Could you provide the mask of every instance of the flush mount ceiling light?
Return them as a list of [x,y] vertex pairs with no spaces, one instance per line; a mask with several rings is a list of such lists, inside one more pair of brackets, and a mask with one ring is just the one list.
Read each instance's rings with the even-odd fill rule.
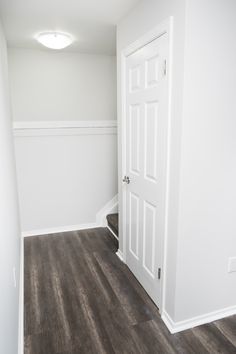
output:
[[65,48],[70,45],[73,41],[72,37],[68,34],[59,32],[43,32],[45,33],[40,33],[37,37],[38,42],[39,42],[43,45],[51,49],[61,49]]

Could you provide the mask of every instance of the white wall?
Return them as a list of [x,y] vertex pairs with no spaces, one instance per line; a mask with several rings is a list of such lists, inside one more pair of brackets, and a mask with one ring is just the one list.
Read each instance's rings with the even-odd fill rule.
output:
[[[9,68],[15,126],[25,126],[15,138],[15,145],[22,231],[28,234],[53,230],[65,230],[79,226],[96,222],[96,215],[104,205],[112,199],[117,193],[117,145],[116,128],[112,128],[116,120],[116,62],[114,57],[108,56],[33,50],[10,48],[9,53]],[[100,125],[101,120],[108,128],[92,128],[96,124]],[[40,128],[32,131],[28,128],[34,123]],[[74,128],[61,129],[66,124]],[[85,128],[78,128],[81,123]],[[56,125],[57,129],[50,129]]]
[[20,204],[22,231],[28,234],[35,230],[39,232],[50,229],[66,229],[78,225],[95,223],[97,214],[103,206],[117,194],[117,147],[116,134],[110,132],[97,135],[90,134],[80,135],[80,128],[76,135],[68,135],[67,131],[61,135],[43,136],[15,137],[15,145]]
[[[175,298],[176,260],[177,239],[178,207],[179,176],[180,162],[180,142],[181,130],[182,108],[183,99],[184,57],[185,0],[151,0],[147,1],[143,1],[118,25],[117,34],[118,83],[118,120],[121,121],[121,103],[120,62],[121,51],[131,43],[150,30],[173,15],[174,26],[173,31],[173,76],[172,99],[171,133],[172,139],[170,155],[170,170],[169,193],[169,221],[168,244],[166,284],[167,291],[166,302],[166,308],[171,316],[174,316]],[[119,181],[122,181],[121,164],[121,148],[119,151]],[[120,239],[120,247],[122,252],[124,246],[121,234]],[[119,185],[119,195],[121,195],[122,188],[122,182]],[[119,134],[119,146],[121,146],[121,134]],[[119,205],[120,209],[122,204],[120,199]],[[121,216],[119,221],[122,223]]]
[[81,54],[79,53],[69,53],[39,50],[21,49],[17,49],[9,48],[9,57],[10,79],[14,121],[48,121],[67,120],[71,121],[78,120],[112,120],[116,119],[116,65],[114,56]]
[[[235,222],[236,178],[236,165],[235,161],[236,151],[236,102],[235,98],[236,86],[236,43],[235,39],[236,27],[236,4],[234,0],[224,0],[152,1],[142,1],[118,27],[118,70],[120,70],[120,53],[123,48],[170,15],[174,16],[173,71],[170,166],[168,222],[166,294],[164,310],[169,328],[177,330],[193,326],[199,323],[236,312],[236,273],[228,273],[228,257],[236,257],[236,226]],[[118,81],[118,109],[120,121],[120,99],[121,85]]]
[[[18,338],[19,276],[20,248],[20,238],[18,214],[18,206],[16,186],[16,180],[12,133],[11,126],[11,116],[8,89],[8,75],[6,46],[4,36],[0,27],[0,285],[0,352],[6,354],[17,354]],[[16,288],[13,284],[13,270],[14,266],[16,270]]]
[[179,234],[178,251],[178,262],[176,287],[176,310],[175,319],[178,321],[233,306],[236,313],[236,273],[228,273],[228,257],[236,257],[236,225],[235,221],[236,211],[235,205],[236,195],[236,104],[235,96],[236,90],[236,42],[235,38],[236,28],[236,2],[232,0],[189,0],[187,10],[184,105],[182,145]]

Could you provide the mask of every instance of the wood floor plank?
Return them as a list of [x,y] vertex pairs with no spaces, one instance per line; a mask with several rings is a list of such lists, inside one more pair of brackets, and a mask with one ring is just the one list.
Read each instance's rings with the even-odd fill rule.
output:
[[176,354],[177,352],[175,349],[168,340],[168,339],[164,334],[162,331],[160,331],[155,321],[151,320],[152,321],[143,322],[134,326],[133,327],[133,331],[136,335],[136,339],[141,349],[141,353],[146,354],[147,354],[152,352],[158,354],[166,353],[171,354]]
[[[186,354],[195,354],[197,348],[198,353],[205,354],[209,354],[209,352],[194,335],[191,329],[175,334],[171,334],[165,325],[161,318],[159,314],[155,316],[154,321],[151,321],[149,325],[153,323],[153,327],[152,325],[150,331],[155,339],[156,336],[155,333],[159,332],[159,337],[165,338],[165,339],[177,353]],[[145,327],[146,322],[140,325]],[[139,328],[138,324],[135,328]]]
[[55,352],[53,346],[53,344],[51,340],[51,334],[47,332],[43,332],[45,333],[31,335],[25,336],[24,347],[24,354],[36,354],[49,353],[53,353]]
[[229,317],[228,317],[219,321],[215,321],[214,323],[215,325],[228,340],[236,347],[236,315],[233,316]]
[[[102,292],[97,292],[97,282],[92,282],[89,287],[87,283],[93,280],[93,276],[86,258],[89,254],[86,252],[82,253],[77,251],[80,250],[80,239],[76,238],[78,248],[74,247],[74,242],[69,238],[65,238],[64,248],[70,253],[70,259],[67,263],[67,272],[72,280],[71,286],[73,286],[77,291],[77,297],[76,302],[78,302],[84,317],[84,322],[87,328],[87,332],[89,336],[94,342],[98,353],[110,352],[112,354],[113,352],[109,337],[102,324],[101,311],[106,306],[99,307],[102,296]],[[78,269],[79,271],[79,277],[78,274]]]
[[127,313],[131,326],[140,322],[147,321],[153,318],[153,314],[149,306],[142,298],[133,286],[127,281],[126,276],[127,268],[122,264],[120,262],[116,255],[106,252],[108,253],[102,252],[104,253],[96,253],[95,256],[102,269],[106,276],[121,304],[124,311]]
[[[128,321],[128,317],[121,306],[117,297],[109,283],[99,264],[93,254],[84,249],[82,258],[85,259],[86,264],[84,264],[83,275],[80,279],[82,283],[79,285],[82,287],[87,288],[86,284],[89,278],[93,279],[94,294],[90,292],[86,295],[90,304],[89,305],[93,312],[93,316],[97,326],[105,329],[104,335],[109,339],[113,349],[109,349],[108,353],[116,352],[114,353],[120,352],[121,344],[122,342],[122,349],[124,353],[137,354],[139,353],[139,349],[129,332]],[[76,251],[71,251],[71,256],[74,264],[79,263],[79,257],[77,257]],[[85,274],[87,274],[87,278],[83,280]],[[69,239],[67,243],[70,243]]]
[[25,293],[25,354],[173,354],[195,354],[236,353],[235,346],[235,332],[236,318],[233,317],[191,330],[171,335],[161,319],[157,308],[125,264],[121,262],[115,254],[117,247],[117,240],[104,228],[93,229],[67,233],[25,238],[25,265],[24,269],[25,281],[24,289]]
[[201,326],[200,326],[193,329],[193,333],[209,352],[217,354],[217,353],[226,354],[236,354],[236,348],[219,330],[213,323],[212,323]]
[[58,273],[55,268],[57,258],[54,254],[54,248],[52,243],[55,238],[49,238],[45,237],[45,238],[38,240],[36,244],[38,254],[41,255],[41,272],[39,278],[39,305],[41,318],[40,319],[40,326],[38,332],[49,331],[55,331],[64,330],[66,334],[69,329],[65,326],[67,324],[63,315],[63,311],[61,299],[63,291],[60,288]]

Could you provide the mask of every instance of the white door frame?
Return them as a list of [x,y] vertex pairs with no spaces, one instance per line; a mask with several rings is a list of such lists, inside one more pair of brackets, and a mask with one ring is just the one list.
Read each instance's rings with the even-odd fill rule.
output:
[[[167,235],[168,199],[169,162],[170,130],[171,104],[172,62],[172,47],[173,35],[172,36],[173,21],[172,16],[153,29],[125,48],[121,53],[121,118],[119,122],[119,134],[121,134],[119,141],[121,143],[121,147],[119,147],[120,157],[119,166],[119,178],[120,178],[126,175],[126,103],[126,88],[125,84],[126,80],[126,60],[129,55],[163,35],[167,33],[168,43],[169,57],[167,62],[168,84],[168,130],[166,159],[165,206],[165,218],[164,233],[161,247],[163,256],[162,263],[161,290],[161,295],[159,312],[162,314],[164,307],[165,296],[166,254]],[[119,249],[117,253],[118,257],[121,258],[124,263],[126,263],[126,237],[127,239],[126,230],[126,188],[119,188],[119,201],[121,208],[120,207],[121,212],[119,216],[119,238],[122,238],[123,250]],[[118,181],[121,187],[122,182],[122,181]]]

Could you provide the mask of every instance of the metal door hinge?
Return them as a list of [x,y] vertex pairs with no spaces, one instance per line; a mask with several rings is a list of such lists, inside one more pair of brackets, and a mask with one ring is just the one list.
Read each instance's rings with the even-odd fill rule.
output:
[[167,61],[165,58],[163,65],[163,75],[166,76],[167,74]]
[[158,268],[158,279],[161,279],[161,268]]

